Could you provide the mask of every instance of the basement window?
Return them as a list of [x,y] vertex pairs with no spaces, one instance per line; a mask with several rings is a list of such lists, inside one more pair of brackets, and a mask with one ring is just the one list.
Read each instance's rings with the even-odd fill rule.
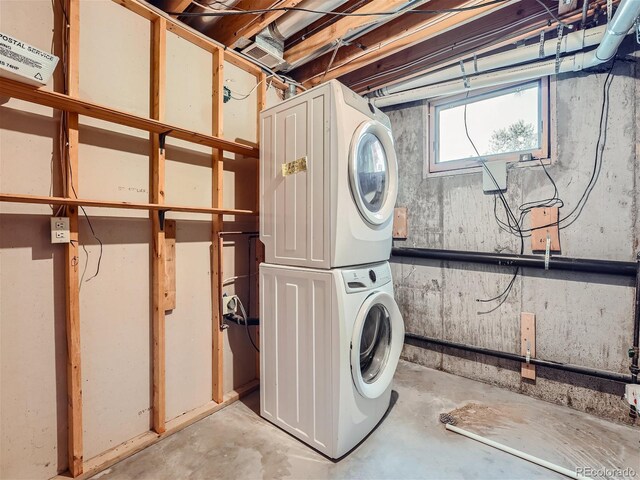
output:
[[[548,159],[548,139],[549,109],[548,77],[540,80],[466,94],[436,100],[429,103],[429,159],[428,172],[433,173],[460,170],[465,171],[481,170],[481,161],[503,160],[510,162],[520,161],[520,154],[530,153],[533,159]],[[466,111],[466,127],[470,141],[465,130],[465,109]]]

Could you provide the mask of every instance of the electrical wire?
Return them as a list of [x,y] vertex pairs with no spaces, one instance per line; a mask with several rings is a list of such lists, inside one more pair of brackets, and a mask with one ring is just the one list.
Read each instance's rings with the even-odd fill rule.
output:
[[[268,86],[267,84],[267,89],[268,91],[271,86],[272,80],[273,75],[271,75],[266,77],[261,80],[246,94],[237,94],[239,93],[233,91],[227,87],[229,90],[232,99],[237,100],[244,100],[248,98],[261,84],[263,82],[268,79],[269,81]],[[235,97],[234,94],[240,95],[238,96],[240,97]]]
[[553,19],[556,22],[560,25],[562,25],[564,28],[573,29],[573,26],[569,24],[562,22],[545,3],[541,0],[536,0],[536,2],[542,6]]
[[[260,15],[277,11],[288,12],[297,11],[309,13],[342,17],[392,16],[398,15],[398,11],[390,12],[347,12],[327,11],[296,7],[272,7],[274,8],[243,10],[227,10],[211,12],[166,12],[170,15],[175,15],[189,17],[227,16],[248,15]],[[507,0],[491,0],[491,1],[476,5],[446,9],[416,9],[403,11],[406,14],[432,14],[462,12],[483,8],[492,5],[506,2]]]
[[248,316],[245,309],[243,304],[239,297],[238,298],[238,305],[240,308],[240,310],[244,319],[244,322],[247,335],[252,345],[257,352],[259,352],[260,351],[256,344],[251,336],[249,327],[248,322]]

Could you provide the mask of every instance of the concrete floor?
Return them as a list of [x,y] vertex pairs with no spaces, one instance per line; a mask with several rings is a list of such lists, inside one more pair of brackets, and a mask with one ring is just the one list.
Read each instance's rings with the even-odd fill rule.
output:
[[[365,479],[470,478],[497,479],[566,478],[548,470],[451,432],[447,432],[439,421],[439,414],[457,409],[458,426],[568,468],[585,467],[609,470],[591,473],[593,478],[640,478],[640,430],[602,420],[583,413],[474,381],[401,361],[393,386],[397,393],[397,401],[386,418],[372,434],[350,454],[336,464],[259,417],[259,394],[254,394],[125,460],[94,477],[104,480],[135,479],[160,479],[359,478]],[[614,470],[630,468],[628,476]]]

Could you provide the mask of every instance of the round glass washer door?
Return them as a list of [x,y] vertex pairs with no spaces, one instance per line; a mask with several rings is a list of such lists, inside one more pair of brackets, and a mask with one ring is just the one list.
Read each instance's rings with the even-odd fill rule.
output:
[[386,292],[379,292],[371,295],[365,300],[358,313],[355,324],[351,346],[351,363],[352,377],[355,385],[360,394],[371,399],[377,398],[384,393],[391,383],[400,355],[404,339],[404,325],[401,314],[393,297]]
[[349,157],[349,177],[352,195],[362,217],[369,223],[375,225],[380,225],[391,219],[397,196],[397,161],[392,137],[388,128],[376,121],[365,121],[357,129],[352,140]]

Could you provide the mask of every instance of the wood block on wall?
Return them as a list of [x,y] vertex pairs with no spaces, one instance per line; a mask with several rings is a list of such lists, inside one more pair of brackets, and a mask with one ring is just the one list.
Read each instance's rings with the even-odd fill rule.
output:
[[[536,353],[535,334],[535,314],[531,313],[521,312],[521,355],[526,356],[527,354],[527,350],[529,350],[530,358],[535,358]],[[521,377],[534,380],[536,379],[536,369],[535,365],[525,363],[521,363]]]
[[407,239],[407,207],[398,207],[394,209],[393,230],[393,239]]
[[[531,228],[533,229],[531,233],[531,251],[546,251],[547,234],[551,239],[550,247],[550,251],[555,252],[560,252],[560,245],[558,221],[559,215],[559,207],[540,207],[531,210]],[[536,229],[536,227],[545,227]]]
[[176,244],[176,220],[165,220],[164,230],[165,232],[165,262],[164,301],[164,310],[173,310],[176,306],[176,267],[175,260],[176,254],[175,250]]

